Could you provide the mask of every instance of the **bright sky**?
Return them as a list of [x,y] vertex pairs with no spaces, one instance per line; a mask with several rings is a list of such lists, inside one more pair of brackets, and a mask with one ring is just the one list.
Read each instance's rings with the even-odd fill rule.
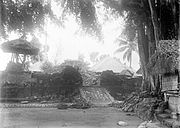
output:
[[[113,57],[113,56],[120,58],[121,62],[126,64],[129,65],[129,63],[125,61],[125,63],[122,58],[123,54],[124,53],[116,54],[114,55],[114,51],[118,48],[118,44],[113,43],[114,41],[117,37],[122,31],[124,26],[124,22],[122,18],[115,18],[111,17],[107,20],[103,20],[103,16],[101,14],[103,10],[104,9],[101,9],[98,14],[99,19],[98,19],[101,24],[103,24],[102,27],[102,31],[104,38],[104,42],[100,42],[95,38],[91,36],[83,34],[80,30],[80,26],[76,23],[75,18],[72,16],[68,16],[68,21],[65,22],[65,28],[60,28],[51,22],[48,22],[46,27],[47,31],[47,37],[41,34],[37,34],[37,36],[42,44],[48,44],[50,48],[48,54],[48,59],[55,64],[56,63],[60,63],[67,59],[77,59],[79,54],[83,54],[85,57],[85,61],[90,62],[89,55],[93,52],[98,52],[102,55],[103,54],[108,54]],[[6,65],[10,59],[10,54],[4,53],[0,49],[0,70],[4,70],[6,66]],[[139,70],[139,58],[136,52],[133,55],[132,66],[135,70]],[[16,34],[15,33],[11,33],[10,40],[18,38]],[[60,13],[61,10],[56,9],[55,13]]]

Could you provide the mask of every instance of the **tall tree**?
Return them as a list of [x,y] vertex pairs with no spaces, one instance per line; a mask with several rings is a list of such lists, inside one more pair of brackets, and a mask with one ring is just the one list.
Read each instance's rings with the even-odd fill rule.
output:
[[[149,60],[151,55],[155,53],[157,44],[159,39],[173,39],[173,38],[177,39],[177,33],[176,31],[179,26],[179,18],[177,18],[179,15],[178,9],[179,5],[179,0],[161,0],[162,2],[155,0],[118,0],[120,1],[114,0],[62,0],[60,1],[56,0],[61,6],[64,9],[61,18],[63,19],[68,12],[74,15],[79,23],[82,27],[84,31],[93,35],[93,34],[97,36],[101,39],[101,28],[97,20],[95,4],[97,2],[103,2],[105,7],[110,8],[114,11],[125,17],[126,23],[130,25],[133,24],[134,30],[137,34],[138,38],[138,47],[140,56],[141,66],[143,70],[143,77],[144,81],[147,81],[152,83],[150,74],[148,74],[147,67]],[[36,1],[28,1],[10,0],[8,1],[4,0],[0,0],[1,4],[3,1],[3,9],[0,7],[2,13],[0,17],[4,27],[8,30],[16,30],[22,33],[24,32],[28,32],[37,28],[40,28],[43,24],[45,14],[51,15],[52,13],[50,4],[41,4],[42,0]],[[168,16],[174,17],[172,23],[168,17],[161,15],[162,11],[165,15],[168,11]]]
[[[126,18],[126,23],[132,22],[135,26],[135,29],[138,34],[138,47],[140,56],[141,66],[141,67],[143,71],[143,80],[145,84],[149,84],[154,85],[151,74],[149,74],[147,69],[147,65],[149,62],[150,58],[155,52],[160,39],[177,39],[178,35],[177,33],[178,23],[179,10],[177,8],[179,5],[178,0],[171,0],[173,1],[165,0],[158,1],[154,0],[123,0],[119,1],[111,0],[102,0],[106,5],[113,9],[120,14],[125,16]],[[167,12],[168,16],[167,18],[166,14]]]
[[157,16],[155,9],[155,2],[150,0],[148,0],[148,2],[150,10],[151,17],[153,26],[154,34],[155,42],[156,48],[159,41],[158,25],[158,23],[157,19],[158,21]]
[[[138,45],[139,53],[140,57],[141,67],[143,71],[143,86],[148,83],[148,84],[151,83],[153,84],[147,70],[147,66],[146,66],[149,60],[149,50],[150,46],[149,44],[149,40],[153,40],[151,41],[154,42],[154,35],[155,34],[151,35],[151,39],[148,39],[147,33],[147,29],[148,30],[152,32],[153,31],[150,27],[149,29],[147,24],[150,23],[148,22],[152,23],[151,15],[149,5],[147,0],[124,0],[120,1],[108,0],[109,1],[104,1],[105,4],[119,13],[119,14],[124,16],[126,20],[126,24],[130,24],[128,25],[130,29],[127,29],[131,31],[126,31],[128,36],[129,32],[131,32],[132,33],[131,36],[128,37],[132,38],[133,36],[133,32],[132,30],[134,30],[134,33],[137,33],[138,41]],[[153,54],[156,51],[152,51]],[[130,26],[133,25],[132,27]],[[125,49],[124,47],[123,49]],[[132,28],[134,29],[131,29]]]

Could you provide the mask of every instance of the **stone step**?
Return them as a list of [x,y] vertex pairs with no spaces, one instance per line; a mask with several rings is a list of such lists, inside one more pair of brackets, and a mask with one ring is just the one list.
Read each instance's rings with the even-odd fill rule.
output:
[[80,87],[80,92],[82,97],[87,101],[96,106],[106,106],[114,102],[114,99],[105,88],[101,87],[82,87],[81,89]]

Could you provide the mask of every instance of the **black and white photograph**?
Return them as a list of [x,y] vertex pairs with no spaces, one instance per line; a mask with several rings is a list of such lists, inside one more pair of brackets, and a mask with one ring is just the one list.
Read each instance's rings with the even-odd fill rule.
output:
[[0,128],[180,128],[180,30],[179,26],[180,20],[180,0],[0,0]]

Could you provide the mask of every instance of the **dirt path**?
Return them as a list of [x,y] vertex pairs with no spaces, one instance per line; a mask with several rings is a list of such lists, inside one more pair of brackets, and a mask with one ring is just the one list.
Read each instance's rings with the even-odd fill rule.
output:
[[10,109],[5,109],[1,110],[0,128],[65,128],[100,128],[98,127],[107,128],[121,128],[123,127],[117,125],[118,120],[119,121],[124,121],[128,123],[128,124],[129,125],[124,128],[136,128],[142,121],[137,117],[133,115],[128,116],[127,113],[121,112],[118,110],[114,108],[92,108],[84,110],[72,109],[63,110],[59,110],[54,108],[12,108]]

